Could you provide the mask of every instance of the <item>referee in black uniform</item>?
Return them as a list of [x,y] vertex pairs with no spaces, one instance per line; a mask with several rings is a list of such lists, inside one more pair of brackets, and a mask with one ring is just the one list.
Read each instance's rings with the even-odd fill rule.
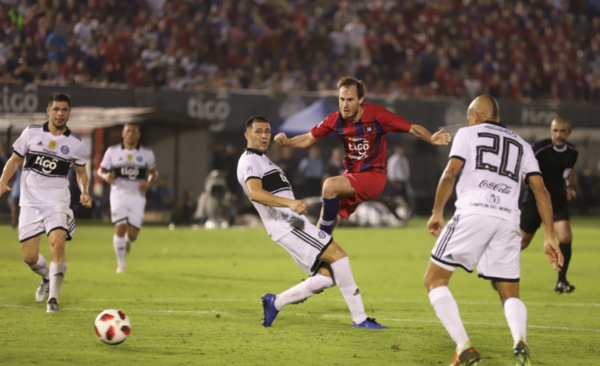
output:
[[[551,196],[554,219],[554,228],[558,238],[560,248],[564,258],[564,264],[558,275],[558,280],[555,287],[555,294],[572,293],[575,289],[567,280],[567,273],[571,256],[572,235],[567,203],[576,198],[576,193],[574,188],[575,180],[574,166],[577,160],[578,152],[574,145],[566,142],[571,132],[571,125],[568,119],[559,116],[551,122],[551,139],[546,139],[533,144],[533,150],[538,161],[544,183]],[[522,243],[522,249],[527,248],[541,223],[541,219],[537,209],[533,193],[529,187],[522,202],[520,227],[523,236]]]

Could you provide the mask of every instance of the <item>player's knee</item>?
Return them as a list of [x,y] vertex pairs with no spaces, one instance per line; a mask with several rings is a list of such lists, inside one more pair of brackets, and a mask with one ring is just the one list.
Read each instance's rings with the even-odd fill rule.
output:
[[138,234],[137,232],[128,231],[127,234],[127,236],[128,240],[132,242],[137,240]]
[[23,256],[23,260],[27,265],[31,266],[35,265],[38,261],[39,257],[38,255],[32,255],[24,254]]
[[125,235],[127,231],[127,225],[125,224],[121,225],[119,225],[115,226],[115,232],[117,236],[121,237],[125,236]]
[[557,235],[558,237],[559,242],[563,244],[571,244],[572,240],[572,235],[569,231],[569,233],[564,233],[561,235]]
[[322,194],[323,198],[327,199],[331,199],[337,197],[339,194],[338,189],[334,181],[331,178],[326,180],[323,186]]

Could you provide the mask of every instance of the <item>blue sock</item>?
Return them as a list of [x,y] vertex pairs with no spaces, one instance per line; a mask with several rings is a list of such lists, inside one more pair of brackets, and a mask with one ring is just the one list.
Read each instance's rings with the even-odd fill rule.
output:
[[321,217],[320,228],[322,230],[330,235],[332,234],[334,224],[336,220],[340,204],[340,200],[339,197],[336,197],[332,199],[323,199],[323,216]]

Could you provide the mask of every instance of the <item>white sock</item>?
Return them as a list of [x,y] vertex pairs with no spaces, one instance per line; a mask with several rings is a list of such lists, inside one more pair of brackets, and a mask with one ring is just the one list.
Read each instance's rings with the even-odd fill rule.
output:
[[43,279],[48,280],[49,269],[47,263],[46,259],[40,253],[36,264],[32,265],[28,265],[32,271],[33,271],[37,274],[43,277]]
[[527,313],[527,309],[524,303],[520,299],[512,297],[506,300],[504,304],[505,315],[514,340],[515,345],[521,338],[524,342],[526,339]]
[[330,265],[333,271],[336,282],[350,310],[354,323],[359,324],[365,321],[367,318],[364,308],[361,295],[352,275],[348,257],[345,257],[331,264]]
[[50,279],[49,294],[49,298],[55,298],[58,302],[58,298],[61,291],[62,286],[67,269],[67,262],[59,263],[51,262],[50,267],[49,273]]
[[465,343],[469,341],[468,337],[460,316],[458,307],[456,302],[447,286],[441,286],[443,287],[438,287],[429,292],[430,301],[438,317],[450,335],[452,339],[456,342],[458,350],[462,350]]
[[118,263],[119,266],[126,266],[125,258],[126,252],[126,245],[127,241],[126,237],[120,237],[115,234],[114,233],[113,240],[113,244]]
[[286,305],[300,302],[328,288],[333,287],[335,283],[332,278],[319,274],[316,275],[308,278],[308,279],[276,296],[275,304],[276,310],[281,310]]

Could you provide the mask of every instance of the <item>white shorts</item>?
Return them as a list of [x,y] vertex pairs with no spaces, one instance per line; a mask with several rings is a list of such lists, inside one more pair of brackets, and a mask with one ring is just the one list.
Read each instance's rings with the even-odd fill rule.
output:
[[19,225],[18,232],[20,243],[45,233],[48,235],[54,230],[61,229],[67,232],[67,241],[71,240],[74,234],[75,228],[75,223],[73,211],[66,206],[49,206],[35,207],[27,206],[21,208],[19,218]]
[[319,259],[321,255],[334,240],[331,236],[308,222],[302,221],[305,227],[299,228],[295,228],[276,242],[287,250],[299,267],[310,276],[314,275],[319,270],[321,263]]
[[111,222],[115,225],[127,224],[139,230],[142,226],[144,218],[144,213],[146,202],[146,198],[139,193],[117,193],[111,192],[110,195],[111,217]]
[[490,216],[470,214],[455,215],[441,233],[432,251],[431,260],[438,265],[452,272],[456,267],[460,267],[471,273],[476,265],[478,276],[487,279],[509,282],[518,282],[520,278],[520,257],[522,237],[518,225],[502,219]]

